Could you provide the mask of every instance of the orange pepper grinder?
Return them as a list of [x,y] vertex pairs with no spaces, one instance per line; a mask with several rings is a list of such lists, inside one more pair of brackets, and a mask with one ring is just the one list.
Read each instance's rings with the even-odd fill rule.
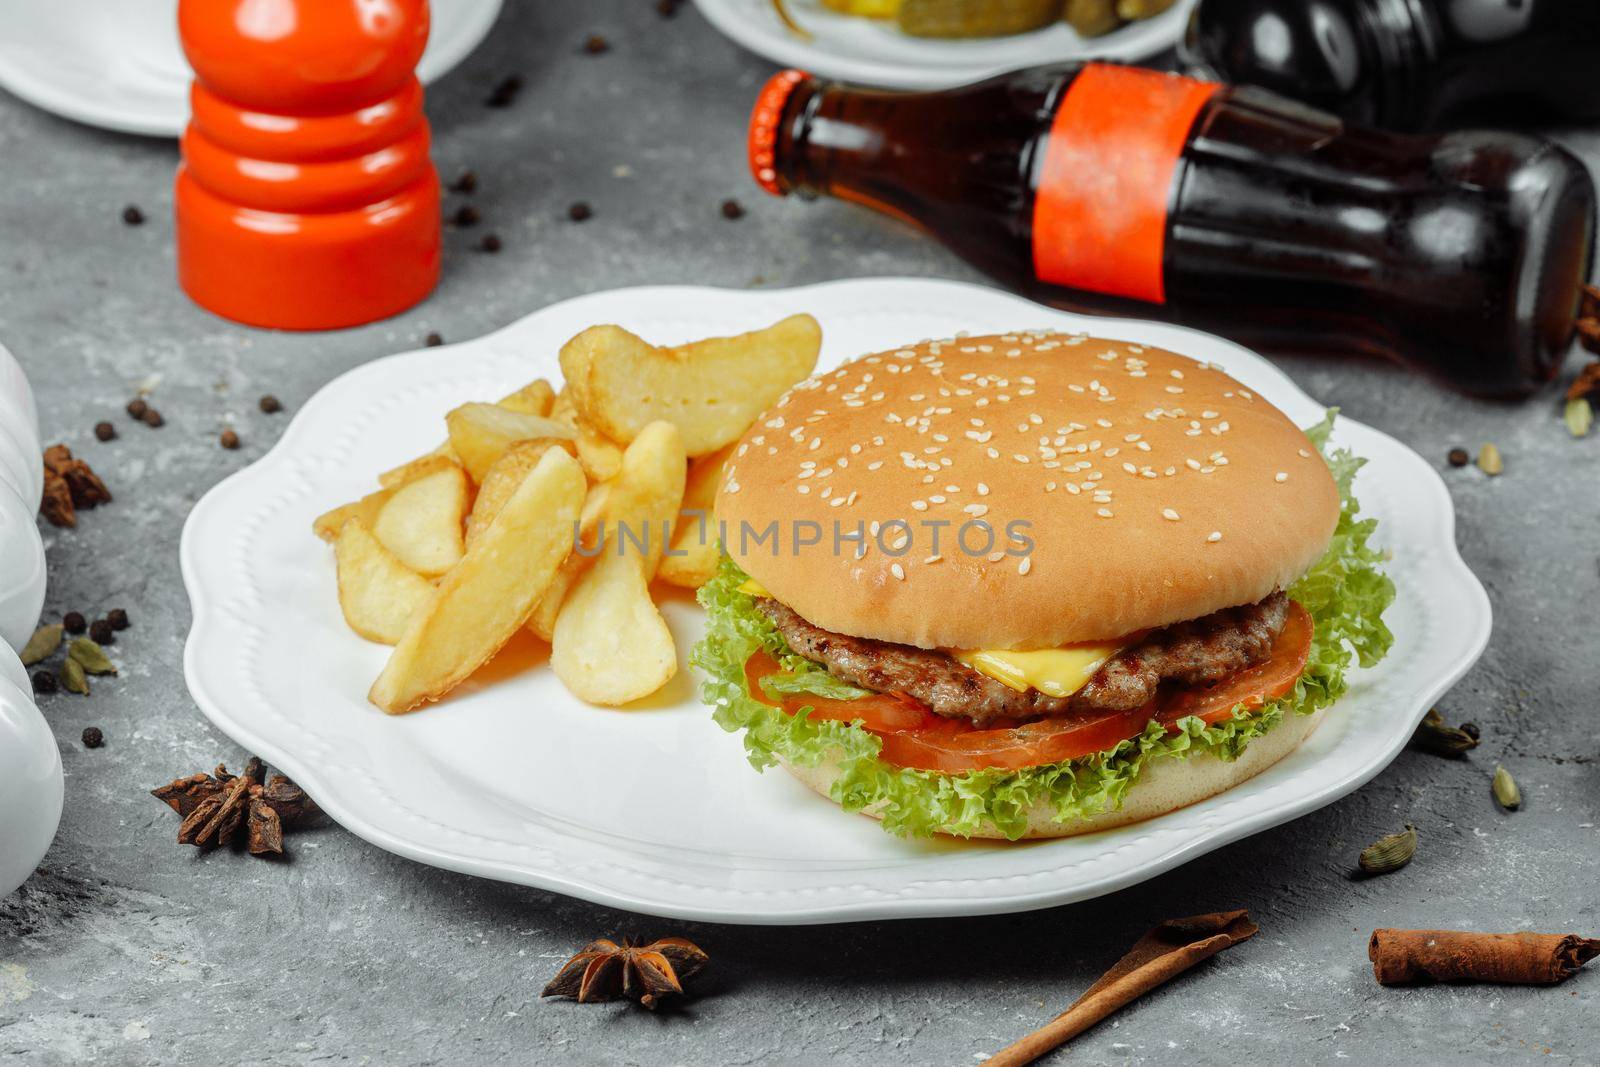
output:
[[196,75],[191,90],[192,118],[183,136],[174,192],[179,283],[196,302],[221,316],[255,326],[300,330],[347,327],[394,315],[423,299],[437,283],[441,261],[440,184],[429,154],[430,132],[422,111],[423,90],[414,72],[430,31],[428,0],[179,0],[180,39]]

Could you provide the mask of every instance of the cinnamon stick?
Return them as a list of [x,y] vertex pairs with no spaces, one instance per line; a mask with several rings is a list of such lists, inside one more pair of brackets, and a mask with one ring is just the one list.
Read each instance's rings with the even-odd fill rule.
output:
[[1600,954],[1600,939],[1585,938],[1575,934],[1491,933],[1438,930],[1402,930],[1385,928],[1374,930],[1368,946],[1377,982],[1386,986],[1435,982],[1484,982],[1522,984],[1556,984],[1572,976],[1587,962]]
[[1134,1000],[1214,954],[1253,936],[1259,930],[1243,909],[1165,921],[1148,932],[1126,954],[1067,1009],[1048,1024],[1013,1043],[985,1061],[985,1067],[1020,1067],[1051,1051]]

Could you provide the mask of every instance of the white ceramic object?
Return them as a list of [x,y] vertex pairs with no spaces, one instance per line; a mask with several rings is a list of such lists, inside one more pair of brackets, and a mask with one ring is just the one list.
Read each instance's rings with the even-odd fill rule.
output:
[[[799,310],[815,314],[825,331],[821,366],[928,336],[1049,326],[1150,343],[1218,362],[1304,425],[1322,418],[1323,409],[1266,360],[1216,337],[1172,326],[1059,313],[991,289],[925,279],[861,279],[788,290],[754,291],[669,286],[605,292],[556,304],[477,341],[397,355],[350,371],[310,399],[269,455],[216,487],[193,509],[183,533],[180,559],[195,618],[184,655],[187,682],[204,715],[243,746],[284,769],[349,830],[387,849],[440,867],[532,885],[635,911],[724,922],[785,923],[989,913],[1044,907],[1102,894],[1156,875],[1204,852],[1330,803],[1371,779],[1401,750],[1424,712],[1476,659],[1488,639],[1490,616],[1486,593],[1456,552],[1451,500],[1432,466],[1391,437],[1344,419],[1335,438],[1371,459],[1357,490],[1393,557],[1399,598],[1388,616],[1397,643],[1381,666],[1354,674],[1352,688],[1303,747],[1261,775],[1222,795],[1144,823],[1075,838],[1021,845],[899,840],[865,817],[845,814],[779,770],[759,775],[745,763],[740,737],[715,726],[687,670],[640,709],[620,711],[583,706],[562,688],[531,641],[508,650],[483,684],[471,683],[444,703],[400,718],[383,715],[364,699],[389,650],[356,637],[340,618],[331,551],[309,532],[315,514],[371,490],[375,473],[431,448],[443,414],[458,403],[500,394],[539,375],[559,380],[559,345],[588,325],[613,321],[661,344],[752,329]],[[664,606],[683,655],[701,631],[703,614],[686,595]]]
[[19,364],[4,345],[0,343],[0,482],[8,485],[27,503],[37,510],[42,495],[43,473],[37,414],[30,385]]
[[7,484],[0,482],[0,642],[19,651],[36,628],[45,593],[46,581],[45,554],[36,523],[36,512]]
[[696,0],[701,12],[718,30],[744,47],[779,64],[802,69],[821,77],[895,88],[940,89],[977,80],[990,75],[1026,67],[1099,58],[1129,61],[1148,57],[1176,45],[1187,22],[1188,12],[1197,0],[1182,0],[1160,15],[1128,25],[1100,38],[1084,39],[1064,23],[1013,36],[964,40],[916,39],[897,30],[891,21],[846,16],[830,11],[817,0],[787,0],[790,13],[813,37],[806,41],[784,26],[770,0]]
[[[177,0],[0,0],[0,85],[36,106],[73,120],[108,129],[144,135],[177,137],[187,122],[190,69],[183,55],[176,27]],[[461,62],[489,33],[504,0],[432,0],[432,33],[417,71],[425,84],[438,79]]]
[[58,748],[46,722],[34,704],[25,671],[10,648],[0,647],[0,898],[5,897],[30,876],[48,848],[58,826],[63,804],[63,772]]

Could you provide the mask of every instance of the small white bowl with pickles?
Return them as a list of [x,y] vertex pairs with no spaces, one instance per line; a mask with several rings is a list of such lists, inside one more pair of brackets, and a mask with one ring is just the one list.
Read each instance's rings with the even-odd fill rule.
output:
[[[715,28],[744,47],[775,62],[825,78],[902,89],[942,89],[1025,67],[1096,59],[1141,60],[1177,46],[1196,0],[1176,0],[1158,11],[1167,0],[1148,0],[1142,5],[1155,13],[1130,21],[1115,17],[1117,7],[1128,10],[1128,0],[991,0],[987,6],[968,0],[695,0],[701,11]],[[933,36],[927,34],[986,34],[982,36]]]

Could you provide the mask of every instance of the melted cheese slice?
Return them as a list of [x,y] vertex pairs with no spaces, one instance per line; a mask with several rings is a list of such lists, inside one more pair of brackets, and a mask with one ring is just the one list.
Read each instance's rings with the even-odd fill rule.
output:
[[1053,698],[1069,697],[1083,687],[1123,646],[1119,644],[1085,645],[1029,651],[983,650],[955,650],[950,653],[960,662],[1018,692],[1025,692],[1031,688]]
[[[1105,663],[1124,647],[1123,643],[1074,645],[1060,648],[1029,651],[987,650],[950,650],[950,654],[961,663],[1019,692],[1025,692],[1030,688],[1055,698],[1069,697],[1086,685]],[[769,597],[768,591],[754,579],[748,579],[737,588],[739,592],[754,596]]]

